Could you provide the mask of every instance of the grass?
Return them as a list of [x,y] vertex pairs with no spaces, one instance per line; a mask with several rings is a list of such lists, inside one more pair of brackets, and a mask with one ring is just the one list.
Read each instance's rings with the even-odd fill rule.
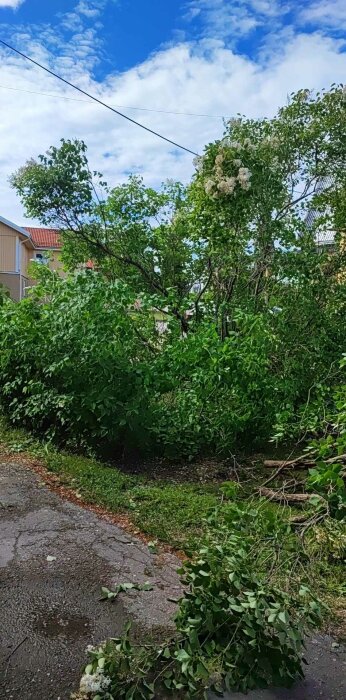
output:
[[194,549],[201,535],[203,518],[220,503],[220,493],[218,488],[191,484],[170,484],[166,482],[153,482],[143,477],[125,475],[117,468],[107,466],[95,460],[66,454],[48,453],[45,459],[45,463],[48,469],[63,478],[65,484],[77,490],[86,502],[97,504],[115,513],[127,513],[134,524],[144,533],[176,548],[187,551]]
[[202,485],[191,483],[177,484],[166,481],[153,481],[145,477],[128,475],[113,466],[108,466],[94,459],[56,451],[53,447],[45,447],[23,431],[10,428],[2,418],[0,424],[0,442],[14,453],[24,452],[34,458],[38,458],[47,469],[59,477],[61,483],[78,492],[85,502],[101,506],[113,513],[126,513],[134,525],[146,535],[189,553],[198,547],[203,531],[203,520],[221,501],[221,491],[217,485]]

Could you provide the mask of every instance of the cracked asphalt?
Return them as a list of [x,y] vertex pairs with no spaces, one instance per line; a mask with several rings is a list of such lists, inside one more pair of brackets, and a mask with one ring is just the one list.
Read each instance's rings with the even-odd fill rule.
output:
[[[130,536],[118,527],[103,520],[90,511],[63,500],[44,486],[37,475],[18,463],[0,463],[0,700],[67,700],[71,692],[78,688],[81,669],[86,662],[85,650],[87,645],[121,633],[124,623],[131,619],[136,635],[157,635],[169,627],[175,605],[166,598],[178,598],[181,589],[176,571],[179,561],[172,555],[153,555],[142,542]],[[153,591],[133,592],[120,596],[114,603],[100,602],[100,587],[127,581],[141,583],[148,581],[153,585]],[[47,557],[55,558],[47,562]]]
[[[86,660],[85,647],[120,633],[125,622],[131,620],[136,636],[160,635],[169,629],[175,605],[167,599],[179,597],[181,590],[176,570],[180,562],[171,554],[153,555],[143,543],[89,511],[62,499],[46,487],[35,473],[18,463],[0,462],[0,700],[68,700],[70,693],[78,687],[81,670]],[[346,650],[335,646],[332,638],[320,636],[308,642],[306,679],[289,691],[277,689],[253,692],[246,696],[235,694],[225,696],[225,700],[327,700],[346,700]],[[100,585],[109,586],[126,581],[141,583],[151,581],[154,590],[121,595],[113,604],[100,602]]]

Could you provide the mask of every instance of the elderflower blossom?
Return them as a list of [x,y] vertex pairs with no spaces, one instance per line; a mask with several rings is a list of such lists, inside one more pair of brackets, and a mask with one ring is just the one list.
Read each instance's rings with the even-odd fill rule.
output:
[[241,150],[242,146],[240,142],[236,141],[231,141],[230,143],[230,147],[236,150]]
[[336,275],[336,281],[339,285],[343,285],[346,284],[346,270],[340,270]]
[[241,118],[237,117],[233,117],[228,120],[228,125],[233,126],[237,126],[241,124]]
[[197,171],[200,172],[203,168],[204,159],[203,156],[196,156],[193,160],[193,164]]
[[242,189],[247,190],[250,188],[250,183],[251,173],[249,169],[245,167],[241,167],[239,170],[237,178],[239,182]]
[[107,689],[111,683],[111,679],[104,675],[103,669],[97,668],[94,674],[85,673],[82,677],[80,683],[80,692],[87,695],[93,693],[98,693]]
[[234,159],[233,162],[235,166],[236,167],[240,168],[242,165],[242,161],[239,159]]
[[275,136],[268,136],[264,138],[262,143],[266,145],[268,145],[274,148],[276,148],[278,147],[280,143],[278,138]]
[[208,179],[205,183],[205,191],[207,195],[213,194],[212,193],[214,189],[215,185],[215,184],[214,180],[210,179]]
[[220,167],[222,164],[224,160],[224,157],[222,153],[218,153],[218,154],[215,159],[215,165],[216,167]]
[[236,178],[234,177],[229,177],[222,180],[218,183],[218,190],[219,190],[221,194],[225,194],[225,195],[233,193],[236,185]]
[[310,90],[308,89],[304,89],[300,91],[300,95],[299,96],[302,102],[303,101],[307,101],[310,95]]
[[346,252],[346,233],[342,231],[339,242],[339,247],[340,253],[345,254]]

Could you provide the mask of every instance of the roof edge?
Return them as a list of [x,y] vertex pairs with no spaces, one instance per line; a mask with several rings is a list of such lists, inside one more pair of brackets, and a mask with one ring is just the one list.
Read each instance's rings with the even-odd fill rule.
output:
[[25,230],[25,229],[21,227],[1,216],[0,217],[0,222],[12,228],[26,237],[26,238],[31,239],[29,232]]

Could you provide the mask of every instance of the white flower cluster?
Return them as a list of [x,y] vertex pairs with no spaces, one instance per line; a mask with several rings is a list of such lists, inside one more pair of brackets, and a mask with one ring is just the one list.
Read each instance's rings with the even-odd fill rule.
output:
[[211,195],[213,193],[216,183],[211,179],[207,179],[205,183],[205,191],[207,195]]
[[237,178],[240,184],[241,188],[245,190],[249,190],[251,183],[250,185],[251,171],[247,168],[242,166],[239,170]]
[[203,170],[204,157],[202,156],[195,156],[193,160],[193,164],[197,171],[200,172]]
[[94,674],[85,673],[82,677],[80,683],[80,693],[87,695],[104,691],[108,688],[111,682],[110,678],[104,675],[103,669],[97,668]]
[[[238,182],[242,190],[249,190],[250,184],[251,173],[249,169],[244,167],[240,158],[233,158],[233,164],[238,170],[237,176],[228,176],[224,174],[223,166],[225,159],[225,151],[224,149],[226,144],[224,139],[215,158],[214,169],[214,177],[209,177],[204,184],[204,188],[207,195],[215,199],[222,195],[232,195]],[[242,150],[242,145],[238,142],[230,141],[227,145],[232,148],[238,150]]]
[[250,150],[254,150],[255,146],[252,142],[250,138],[248,138],[248,137],[244,139],[243,143],[238,142],[240,141],[233,140],[228,136],[227,136],[223,138],[221,143],[223,147],[232,148],[235,150],[239,150],[239,151],[245,148],[249,149]]
[[270,147],[277,148],[280,144],[278,137],[274,136],[268,136],[264,138],[262,142],[265,145],[269,145]]
[[223,177],[216,180],[209,178],[205,183],[204,188],[207,195],[217,198],[220,195],[232,195],[236,187],[237,181],[243,190],[249,190],[251,185],[250,181],[251,173],[249,169],[241,166],[237,176]]
[[220,193],[225,195],[229,194],[233,194],[236,184],[236,178],[234,177],[229,177],[222,179],[219,181],[217,186]]
[[228,120],[228,125],[231,126],[236,126],[240,125],[242,120],[241,119],[240,117],[233,117]]
[[222,152],[219,152],[215,159],[215,167],[214,167],[216,178],[219,182],[221,182],[223,178],[223,170],[222,165],[224,160],[224,156]]

